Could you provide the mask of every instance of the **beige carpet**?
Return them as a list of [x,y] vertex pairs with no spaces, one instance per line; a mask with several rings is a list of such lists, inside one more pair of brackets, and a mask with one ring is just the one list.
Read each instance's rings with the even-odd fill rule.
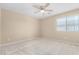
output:
[[71,44],[68,42],[67,42],[60,40],[51,39],[37,38],[39,39],[28,40],[30,41],[23,40],[25,41],[20,42],[5,46],[0,47],[1,48],[0,53],[0,54],[11,55],[78,55],[79,53],[79,46],[77,45]]

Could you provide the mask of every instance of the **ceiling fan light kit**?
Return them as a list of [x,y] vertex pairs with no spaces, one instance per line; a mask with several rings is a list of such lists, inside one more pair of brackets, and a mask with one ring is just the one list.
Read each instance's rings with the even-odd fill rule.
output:
[[[39,13],[43,15],[44,16],[51,13],[53,11],[48,9],[48,7],[51,5],[48,3],[44,3],[46,4],[42,3],[45,5],[40,4],[42,5],[38,4],[40,5],[33,5],[33,7],[37,9],[38,12],[35,12],[37,15]],[[40,11],[38,11],[38,10],[39,10]]]
[[46,12],[44,10],[40,10],[41,14],[42,13]]

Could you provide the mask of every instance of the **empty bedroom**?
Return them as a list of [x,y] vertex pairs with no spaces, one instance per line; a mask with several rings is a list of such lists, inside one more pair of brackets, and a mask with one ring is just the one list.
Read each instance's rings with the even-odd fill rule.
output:
[[0,55],[79,55],[79,3],[0,3]]

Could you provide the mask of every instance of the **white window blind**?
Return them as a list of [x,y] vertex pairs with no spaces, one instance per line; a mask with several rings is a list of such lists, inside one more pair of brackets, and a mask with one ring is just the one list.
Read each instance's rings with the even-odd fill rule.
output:
[[56,20],[57,24],[57,31],[62,31],[69,32],[73,31],[74,32],[79,31],[79,16],[65,16],[67,17],[63,17]]

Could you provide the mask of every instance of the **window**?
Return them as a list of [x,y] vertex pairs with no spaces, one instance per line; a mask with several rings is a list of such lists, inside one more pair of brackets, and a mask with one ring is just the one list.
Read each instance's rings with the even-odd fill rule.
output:
[[57,24],[57,31],[62,31],[69,32],[73,31],[74,32],[79,31],[79,16],[65,16],[67,17],[63,17],[56,20]]

